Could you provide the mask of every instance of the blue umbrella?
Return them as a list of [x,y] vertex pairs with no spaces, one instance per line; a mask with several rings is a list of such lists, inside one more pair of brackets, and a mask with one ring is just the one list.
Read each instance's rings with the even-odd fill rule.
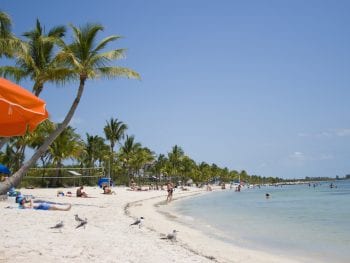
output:
[[5,166],[1,164],[0,165],[0,175],[1,173],[4,174],[10,174],[11,173],[9,169]]

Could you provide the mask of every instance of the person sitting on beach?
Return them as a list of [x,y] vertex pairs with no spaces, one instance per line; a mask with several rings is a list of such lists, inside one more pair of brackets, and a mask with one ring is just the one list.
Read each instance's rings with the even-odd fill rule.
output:
[[23,209],[27,209],[44,210],[48,210],[65,211],[69,211],[71,208],[71,204],[67,204],[69,205],[66,207],[59,207],[59,206],[48,203],[43,202],[36,204],[38,205],[33,205],[33,203],[31,199],[28,205],[26,202],[26,200],[25,198],[21,198],[19,201],[19,208]]
[[77,189],[76,194],[76,196],[79,197],[84,197],[84,198],[88,197],[87,193],[84,191],[84,187],[82,186],[81,186]]
[[107,186],[109,185],[104,185],[103,188],[103,192],[104,190],[103,194],[116,194],[114,190],[113,192],[110,187]]
[[173,192],[174,190],[173,188],[173,184],[169,181],[168,180],[167,187],[167,191],[168,193],[167,200],[165,201],[170,202],[172,201]]
[[136,185],[136,184],[133,179],[131,179],[130,184],[130,188],[133,190],[137,190]]

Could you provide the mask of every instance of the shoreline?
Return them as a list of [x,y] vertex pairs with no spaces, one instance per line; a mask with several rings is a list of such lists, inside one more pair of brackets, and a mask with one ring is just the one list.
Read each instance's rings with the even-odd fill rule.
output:
[[[102,190],[97,187],[85,187],[86,192],[93,198],[57,197],[55,193],[59,190],[75,192],[75,188],[57,189],[18,189],[25,195],[34,195],[36,199],[40,199],[60,203],[71,203],[73,208],[69,211],[44,211],[29,209],[19,209],[13,198],[0,202],[0,209],[2,210],[0,234],[3,237],[0,242],[0,262],[18,262],[23,260],[28,263],[45,262],[131,262],[135,263],[140,262],[162,262],[166,260],[172,262],[187,263],[198,262],[202,263],[217,262],[221,263],[232,262],[302,262],[304,261],[291,260],[285,257],[234,246],[209,237],[199,231],[168,218],[180,216],[168,210],[168,205],[163,205],[168,192],[155,190],[145,191],[128,191],[126,187],[114,187],[115,195],[107,195],[101,194]],[[203,189],[189,188],[189,191],[175,190],[173,202],[200,194],[212,194]],[[173,242],[161,239],[162,235],[170,233],[174,229],[179,230],[177,242]],[[88,223],[85,228],[76,229],[77,223],[74,219],[75,214],[87,219]],[[135,218],[141,216],[145,218],[144,227],[130,226]],[[51,227],[60,221],[64,221],[64,228],[60,231],[54,231]],[[163,210],[163,214],[158,211]]]
[[[227,243],[212,236],[212,237],[200,230],[192,228],[184,222],[176,220],[182,216],[171,209],[167,209],[167,204],[164,203],[165,196],[142,200],[140,200],[128,206],[128,211],[129,215],[134,217],[141,216],[145,217],[145,227],[159,234],[170,233],[174,229],[179,231],[176,244],[212,262],[226,263],[227,262],[259,262],[263,263],[274,262],[311,262],[308,260],[296,257],[291,259],[284,255],[277,255],[262,251],[243,247]],[[173,202],[181,199],[188,198],[204,194],[215,194],[220,188],[214,189],[211,193],[201,189],[192,188],[191,191],[182,192],[181,190],[175,191]]]

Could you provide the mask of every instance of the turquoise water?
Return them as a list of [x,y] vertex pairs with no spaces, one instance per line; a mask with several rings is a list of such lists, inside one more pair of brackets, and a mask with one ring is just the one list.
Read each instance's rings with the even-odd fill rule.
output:
[[[315,187],[306,185],[297,185],[278,187],[270,186],[245,190],[238,192],[227,190],[180,201],[174,203],[174,208],[181,215],[179,220],[201,230],[206,234],[237,245],[285,255],[292,257],[305,257],[315,262],[350,262],[350,180],[333,182],[338,188],[329,188],[330,183],[324,182]],[[270,193],[270,199],[265,198],[266,192]]]

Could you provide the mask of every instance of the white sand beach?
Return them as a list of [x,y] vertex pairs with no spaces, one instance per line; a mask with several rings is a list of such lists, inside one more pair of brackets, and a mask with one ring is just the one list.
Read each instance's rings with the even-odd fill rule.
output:
[[[0,220],[1,227],[0,232],[1,237],[0,246],[0,262],[127,262],[303,262],[302,259],[289,259],[281,256],[234,246],[211,238],[198,231],[169,219],[178,215],[166,215],[167,205],[161,206],[162,213],[158,213],[156,204],[165,200],[167,191],[129,191],[124,187],[115,187],[116,195],[102,195],[102,190],[96,187],[86,187],[86,191],[92,198],[60,197],[55,196],[58,190],[75,192],[75,188],[67,189],[19,189],[24,194],[29,194],[38,199],[61,203],[72,203],[71,211],[47,211],[28,209],[19,209],[13,198],[0,202],[1,215]],[[175,191],[174,195],[175,203],[177,198],[208,193],[201,189],[191,187],[189,191]],[[162,234],[170,233],[174,229],[179,231],[176,243],[161,238]],[[87,218],[88,222],[85,228],[75,228],[79,224],[73,219],[76,213],[82,218]],[[141,216],[145,218],[143,227],[131,226],[135,218]],[[60,230],[49,229],[60,221],[64,221],[64,227]],[[214,190],[209,194],[215,194]]]

